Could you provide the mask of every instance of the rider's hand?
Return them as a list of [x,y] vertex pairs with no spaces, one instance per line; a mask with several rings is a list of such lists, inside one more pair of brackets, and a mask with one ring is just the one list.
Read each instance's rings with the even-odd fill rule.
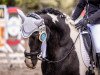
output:
[[85,28],[88,23],[89,23],[88,19],[83,19],[79,21],[75,26],[75,28],[79,30],[80,29]]

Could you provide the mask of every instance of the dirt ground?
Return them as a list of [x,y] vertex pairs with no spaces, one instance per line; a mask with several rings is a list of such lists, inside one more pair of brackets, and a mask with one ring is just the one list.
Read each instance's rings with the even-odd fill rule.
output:
[[25,66],[25,64],[0,64],[0,75],[43,75],[41,74],[40,63],[42,62],[39,61],[35,69],[30,69]]

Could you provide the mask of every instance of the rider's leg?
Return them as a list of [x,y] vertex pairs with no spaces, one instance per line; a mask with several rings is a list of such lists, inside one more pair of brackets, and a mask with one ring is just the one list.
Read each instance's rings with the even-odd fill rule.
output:
[[100,25],[92,25],[94,26],[90,26],[91,34],[92,39],[93,38],[92,42],[93,40],[93,45],[95,49],[96,55],[96,60],[97,58],[96,63],[97,66],[100,70],[100,41],[99,43],[100,39],[100,34],[99,36],[100,30]]
[[91,55],[91,39],[89,33],[85,30],[86,31],[82,31],[82,34],[84,45],[90,57]]
[[95,75],[93,66],[92,62],[93,64],[93,59],[92,46],[91,38],[89,33],[87,32],[89,31],[82,31],[82,35],[84,43],[84,45],[89,55],[91,63],[90,62],[91,65],[86,72],[86,75]]

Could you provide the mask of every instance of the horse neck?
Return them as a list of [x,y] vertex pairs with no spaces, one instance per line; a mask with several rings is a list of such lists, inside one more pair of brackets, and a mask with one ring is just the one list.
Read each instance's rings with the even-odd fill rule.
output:
[[[74,26],[69,25],[71,31],[70,34],[71,39],[70,37],[68,41],[67,39],[67,44],[66,44],[63,46],[59,46],[58,44],[59,42],[54,40],[50,39],[51,40],[47,42],[47,55],[48,59],[53,60],[57,60],[63,58],[70,50],[78,34],[78,32],[74,27]],[[56,36],[56,35],[55,34],[55,36]]]
[[[60,41],[60,42],[59,41],[57,37],[57,35],[59,35],[59,33],[57,34],[58,33],[54,33],[49,39],[47,43],[47,57],[50,57],[51,59],[58,58],[60,57],[61,58],[60,56],[64,56],[65,52],[67,53],[67,51],[69,51],[78,34],[78,32],[73,25],[70,24],[73,22],[68,16],[66,19],[62,19],[65,20],[65,23],[60,25],[60,24],[56,26],[60,26],[58,27],[62,29],[61,30],[64,30],[62,32],[64,33],[62,34],[66,34],[61,36],[65,38],[62,38]],[[59,46],[59,43],[60,43],[60,45],[62,46]],[[59,19],[58,21],[60,21]],[[68,33],[68,37],[67,35]]]

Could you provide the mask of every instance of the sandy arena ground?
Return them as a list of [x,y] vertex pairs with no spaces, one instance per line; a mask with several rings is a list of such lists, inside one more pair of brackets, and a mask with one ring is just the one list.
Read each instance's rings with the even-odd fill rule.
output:
[[0,75],[43,75],[41,74],[40,63],[42,62],[39,61],[35,69],[30,69],[25,66],[25,64],[18,64],[14,65],[16,64],[11,65],[10,63],[10,65],[6,64],[0,64]]

